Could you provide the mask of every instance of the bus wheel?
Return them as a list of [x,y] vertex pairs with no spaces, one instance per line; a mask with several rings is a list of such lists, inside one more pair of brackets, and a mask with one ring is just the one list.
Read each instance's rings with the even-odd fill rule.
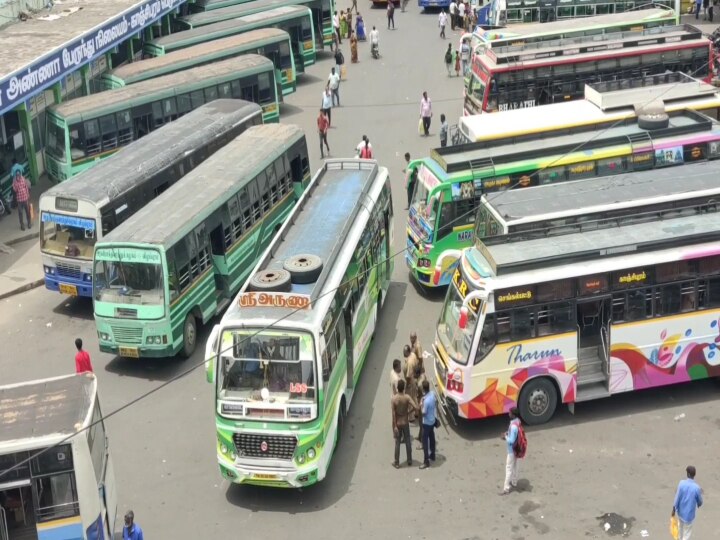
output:
[[299,254],[287,259],[283,264],[283,268],[291,274],[292,282],[298,284],[305,284],[314,283],[318,278],[323,268],[323,262],[321,258],[315,255],[309,254]]
[[283,269],[273,269],[271,270],[261,270],[251,277],[248,286],[249,291],[268,292],[288,292],[292,289],[291,274],[287,271]]
[[197,335],[196,319],[192,313],[189,313],[186,317],[183,327],[183,346],[180,354],[185,358],[189,358],[194,352],[196,347]]
[[554,414],[557,404],[558,398],[557,391],[553,383],[549,380],[545,378],[538,378],[528,382],[523,386],[518,404],[521,418],[527,425],[538,425],[547,422]]

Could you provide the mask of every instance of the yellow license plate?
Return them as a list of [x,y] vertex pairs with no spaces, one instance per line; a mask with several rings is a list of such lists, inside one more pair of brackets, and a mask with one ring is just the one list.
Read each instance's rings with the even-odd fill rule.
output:
[[272,104],[264,107],[264,111],[267,113],[275,112],[276,108],[276,104]]
[[77,288],[75,285],[61,284],[59,284],[59,292],[65,294],[76,296],[78,295]]
[[137,347],[120,347],[119,350],[119,355],[123,357],[135,358],[139,358],[139,351]]
[[277,479],[277,475],[275,474],[253,473],[253,478],[258,479],[270,480],[274,480]]
[[307,41],[303,43],[303,46],[304,50],[312,50],[313,46],[313,42],[311,41]]

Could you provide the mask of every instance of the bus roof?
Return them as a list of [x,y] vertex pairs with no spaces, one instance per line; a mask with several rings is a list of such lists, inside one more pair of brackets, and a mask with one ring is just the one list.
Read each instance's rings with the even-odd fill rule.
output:
[[167,97],[194,83],[201,86],[203,81],[225,76],[237,74],[242,71],[257,69],[274,70],[273,62],[263,56],[252,54],[247,54],[193,68],[191,77],[187,72],[179,72],[143,81],[127,86],[73,99],[64,103],[50,107],[51,111],[70,120],[77,116],[79,121],[85,117],[94,118],[97,111],[104,111],[116,107],[129,108],[134,100],[150,96]]
[[282,6],[264,12],[247,15],[230,20],[216,23],[198,28],[189,29],[152,40],[150,44],[172,50],[192,45],[199,41],[206,42],[240,32],[235,30],[245,27],[252,29],[255,22],[264,21],[271,23],[284,20],[291,16],[310,16],[312,12],[309,8],[301,6]]
[[648,222],[531,240],[520,242],[491,245],[482,245],[478,248],[496,276],[550,266],[585,261],[595,261],[599,259],[653,251],[673,247],[681,247],[693,243],[716,241],[720,238],[720,213],[714,212],[680,217],[672,219]]
[[[708,161],[684,165],[680,169],[673,167],[634,172],[628,174],[595,178],[588,181],[580,180],[520,189],[513,189],[483,196],[483,206],[489,206],[508,226],[535,221],[539,218],[549,219],[563,215],[588,214],[599,211],[608,205],[615,207],[631,207],[648,204],[668,198],[675,200],[699,195],[700,191],[711,189],[720,192],[720,185],[717,180],[720,175],[720,161]],[[682,181],[678,180],[680,174]]]
[[[431,156],[441,167],[447,173],[477,169],[491,168],[498,164],[536,158],[549,157],[554,154],[570,153],[580,151],[587,152],[594,149],[615,145],[631,144],[631,138],[643,137],[647,140],[654,140],[682,135],[707,133],[717,130],[720,137],[720,124],[700,113],[687,110],[671,113],[668,127],[649,131],[640,127],[638,117],[576,128],[570,133],[564,130],[528,134],[523,136],[438,148],[431,151]],[[556,165],[564,164],[564,160],[558,159]]]
[[90,201],[100,204],[106,201],[120,196],[137,184],[139,177],[147,178],[206,142],[211,137],[245,121],[248,117],[262,114],[262,109],[258,104],[242,100],[228,99],[219,99],[203,105],[174,121],[151,132],[139,140],[134,141],[127,146],[91,168],[80,173],[76,176],[49,189],[41,197],[65,197]]
[[181,17],[179,20],[192,28],[195,28],[243,16],[243,15],[261,12],[265,12],[276,7],[304,4],[308,4],[310,0],[252,0],[254,1],[244,2],[222,8],[209,10]]
[[199,221],[208,217],[220,200],[225,200],[238,191],[244,183],[254,178],[259,168],[281,155],[285,149],[304,137],[302,130],[296,125],[267,124],[258,126],[253,126],[208,158],[200,165],[187,174],[181,181],[174,184],[159,197],[151,201],[143,208],[108,234],[101,242],[128,242],[170,246],[183,237],[192,226],[193,221],[189,216]]
[[60,438],[77,432],[88,424],[96,396],[97,381],[93,373],[83,373],[27,382],[0,387],[0,444],[27,441],[29,446],[37,439],[52,437]]
[[289,40],[289,34],[281,29],[273,28],[262,28],[245,33],[202,43],[191,47],[174,51],[164,55],[124,64],[104,74],[103,78],[115,77],[122,80],[127,84],[148,78],[154,72],[162,72],[165,68],[174,67],[174,71],[179,71],[187,67],[194,66],[199,61],[210,55],[226,52],[245,47],[250,48],[271,40]]
[[[375,161],[351,159],[339,160],[328,160],[313,179],[310,187],[288,218],[289,225],[282,229],[253,272],[283,268],[284,261],[296,255],[310,253],[323,260],[323,269],[316,282],[308,284],[293,284],[289,294],[309,295],[313,302],[320,298],[329,303],[332,299],[331,294],[324,298],[325,293],[332,291],[340,285],[345,272],[333,272],[336,262],[340,263],[340,254],[348,239],[348,234],[354,224],[358,222],[361,211],[367,211],[367,196],[381,171]],[[297,322],[310,322],[320,310],[298,310],[288,314],[288,308],[278,307],[240,307],[237,301],[228,310],[226,317],[272,319],[291,320]],[[329,280],[330,273],[335,279]],[[246,291],[247,283],[241,293]]]
[[552,41],[531,43],[520,46],[511,46],[492,48],[475,58],[489,71],[523,69],[541,65],[583,61],[588,58],[620,54],[620,50],[632,49],[633,54],[649,51],[676,50],[683,42],[683,47],[698,46],[706,46],[710,43],[700,30],[690,25],[667,26],[645,29],[641,31],[625,32],[576,37]]
[[485,30],[476,34],[479,39],[491,43],[497,41],[510,40],[557,34],[575,31],[581,31],[585,29],[610,27],[629,23],[668,19],[675,20],[675,10],[655,7],[650,9],[638,10],[596,16],[567,19],[545,23],[518,24],[503,28]]

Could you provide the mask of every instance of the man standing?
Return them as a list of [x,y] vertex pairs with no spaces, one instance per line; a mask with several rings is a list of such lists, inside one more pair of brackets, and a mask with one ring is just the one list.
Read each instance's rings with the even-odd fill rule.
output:
[[687,478],[679,482],[673,505],[672,516],[678,516],[679,531],[678,540],[690,540],[692,532],[692,525],[694,521],[697,508],[701,507],[703,503],[702,490],[695,480],[696,470],[694,466],[690,465],[686,468]]
[[441,147],[446,147],[447,145],[448,131],[448,127],[445,115],[441,113],[441,124],[439,136],[440,142]]
[[140,526],[134,523],[134,512],[130,510],[124,515],[123,540],[144,540],[142,529],[141,530]]
[[390,377],[391,395],[394,396],[398,393],[397,383],[402,379],[401,362],[398,358],[393,360],[392,368],[390,373]]
[[461,54],[462,70],[463,76],[467,76],[469,71],[470,61],[470,46],[467,40],[463,40],[461,47]]
[[401,440],[404,440],[406,446],[407,462],[408,466],[412,466],[412,440],[410,435],[409,416],[411,412],[417,412],[418,407],[414,401],[409,396],[405,394],[405,381],[401,379],[397,384],[398,393],[391,399],[392,419],[392,427],[395,440],[394,460],[392,464],[396,469],[400,467],[399,461]]
[[451,30],[455,31],[456,23],[457,3],[453,0],[452,0],[449,6],[450,21],[451,25]]
[[445,40],[445,29],[447,22],[447,15],[444,11],[442,9],[439,15],[438,23],[440,28],[440,37]]
[[432,107],[431,100],[429,99],[426,91],[424,91],[422,95],[421,104],[420,114],[422,121],[424,133],[424,136],[428,136],[431,122],[432,112]]
[[411,350],[419,361],[420,365],[422,365],[423,355],[423,349],[417,337],[417,331],[411,331],[409,336],[410,340],[410,346]]
[[447,49],[445,53],[444,60],[447,72],[448,77],[452,76],[451,75],[453,58],[452,43],[449,43]]
[[17,203],[17,207],[21,231],[25,231],[25,227],[23,221],[23,213],[25,213],[28,229],[31,229],[31,219],[29,205],[29,196],[30,184],[28,180],[21,174],[20,170],[16,169],[12,185],[12,188],[15,194],[15,199]]
[[458,5],[457,10],[457,17],[456,26],[462,31],[464,25],[465,11],[466,8],[464,0],[461,0]]
[[328,129],[331,125],[331,111],[333,104],[333,97],[331,91],[327,85],[323,92],[322,99],[322,111],[326,114],[328,121]]
[[435,434],[434,432],[436,420],[436,398],[434,392],[430,391],[429,383],[426,378],[422,383],[422,387],[423,395],[421,407],[422,419],[422,445],[424,457],[424,461],[419,469],[427,469],[430,465],[430,461],[435,461],[436,456],[435,452],[436,448]]
[[329,125],[328,119],[325,113],[324,114],[324,109],[320,109],[319,115],[317,119],[317,123],[319,135],[321,155],[321,159],[324,159],[323,144],[324,143],[327,149],[328,157],[330,153],[329,145],[327,139],[327,133]]
[[89,354],[83,349],[83,342],[81,338],[75,338],[75,344],[77,351],[75,358],[76,369],[76,373],[93,372],[93,370]]
[[[330,90],[332,94],[332,101],[334,106],[340,106],[339,90],[340,80],[340,76],[337,72],[335,67],[333,67],[329,76],[327,85]],[[337,100],[337,105],[335,103]]]
[[337,36],[338,45],[342,43],[340,32],[340,19],[337,10],[335,10],[333,18],[333,25],[334,31]]
[[389,0],[387,4],[387,14],[388,24],[387,28],[390,29],[392,23],[392,27],[393,31],[395,29],[394,22],[394,13],[395,9],[394,0]]
[[506,441],[507,448],[506,471],[503,490],[501,495],[505,495],[509,493],[511,489],[517,486],[518,472],[517,456],[515,455],[514,448],[515,443],[518,437],[520,421],[519,416],[519,412],[516,407],[512,407],[509,412],[510,423],[507,432],[502,435],[502,439]]

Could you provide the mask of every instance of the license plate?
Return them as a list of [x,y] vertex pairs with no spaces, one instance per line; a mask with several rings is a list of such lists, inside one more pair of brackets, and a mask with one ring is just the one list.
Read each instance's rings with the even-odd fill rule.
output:
[[59,284],[59,292],[65,294],[71,295],[72,296],[77,296],[78,294],[76,285],[60,284]]
[[137,347],[120,347],[119,350],[119,355],[123,357],[135,358],[139,358],[139,351]]
[[258,479],[270,480],[274,480],[277,479],[277,475],[275,474],[253,473],[253,478]]

